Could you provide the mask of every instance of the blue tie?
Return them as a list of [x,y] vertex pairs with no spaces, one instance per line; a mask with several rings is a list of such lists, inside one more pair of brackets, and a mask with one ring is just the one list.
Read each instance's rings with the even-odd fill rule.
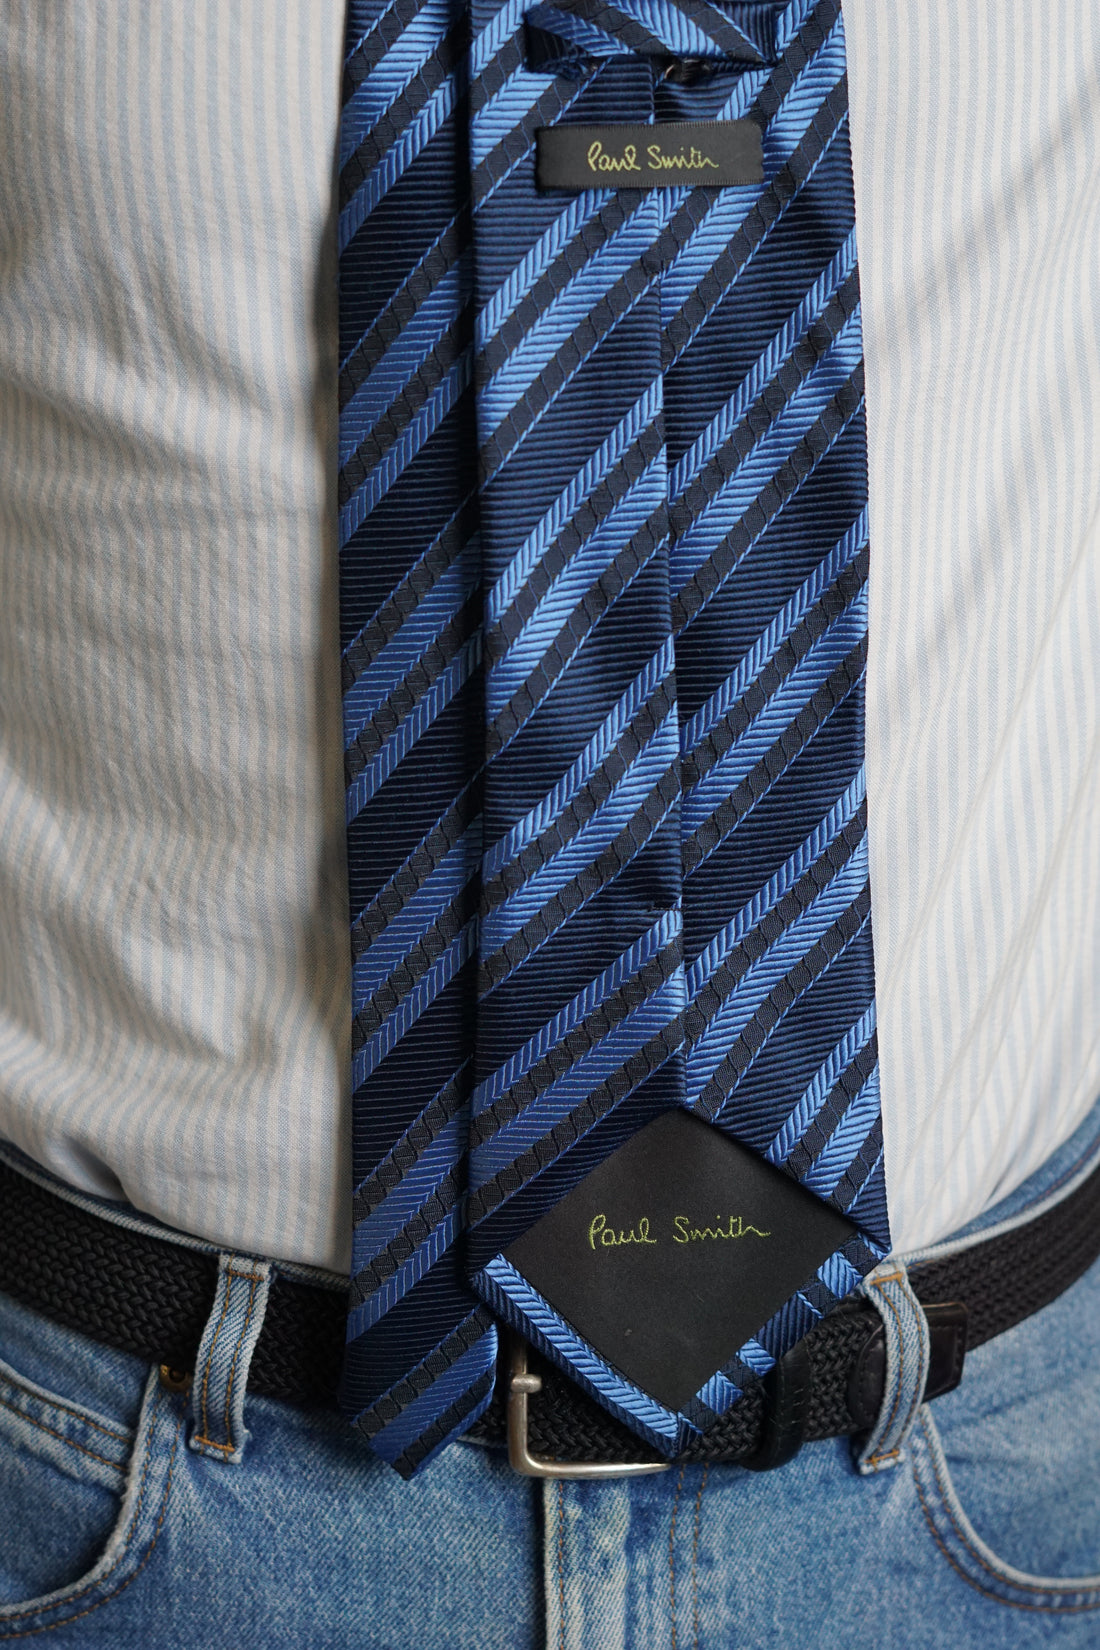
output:
[[[842,22],[836,0],[789,4],[574,0],[531,6],[487,0],[351,4],[341,137],[341,592],[353,973],[354,1258],[343,1405],[379,1453],[407,1475],[478,1417],[492,1394],[497,1319],[507,1319],[636,1431],[669,1455],[721,1415],[880,1259],[888,1242],[877,1076],[862,744],[868,550],[862,358]],[[517,1242],[658,1117],[691,1113],[846,1216],[851,1230],[683,1403],[663,1402],[614,1365],[515,1263]],[[554,128],[747,120],[763,133],[764,181],[726,188],[537,190],[536,134]]]

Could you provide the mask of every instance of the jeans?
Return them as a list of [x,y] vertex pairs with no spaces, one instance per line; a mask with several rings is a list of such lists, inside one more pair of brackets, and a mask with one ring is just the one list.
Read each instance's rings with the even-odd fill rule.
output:
[[[661,1476],[585,1483],[520,1479],[497,1452],[469,1443],[453,1444],[411,1484],[400,1482],[333,1414],[305,1411],[233,1389],[233,1370],[254,1328],[267,1266],[223,1260],[221,1290],[190,1396],[135,1359],[68,1332],[0,1295],[0,1640],[41,1637],[52,1645],[171,1650],[337,1650],[528,1650],[754,1650],[766,1646],[860,1650],[995,1650],[1002,1646],[1100,1646],[1100,1263],[1046,1309],[968,1356],[961,1387],[925,1407],[905,1384],[906,1331],[901,1332],[889,1436],[860,1457],[846,1439],[807,1444],[785,1467],[761,1475],[728,1466],[674,1468]],[[1100,1108],[1027,1185],[957,1237],[992,1229],[1063,1193],[1100,1156]],[[903,1268],[879,1289],[905,1291]]]

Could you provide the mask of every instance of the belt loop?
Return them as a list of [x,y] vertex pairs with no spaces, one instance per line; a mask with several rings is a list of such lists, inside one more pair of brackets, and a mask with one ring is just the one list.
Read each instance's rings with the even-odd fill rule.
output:
[[885,1374],[881,1406],[871,1431],[858,1443],[855,1463],[860,1473],[867,1475],[893,1468],[904,1459],[904,1445],[924,1397],[929,1366],[930,1346],[929,1328],[925,1313],[910,1284],[904,1262],[894,1257],[878,1265],[863,1281],[859,1291],[870,1301],[882,1319],[885,1342]]
[[264,1320],[270,1285],[271,1263],[224,1252],[219,1257],[217,1290],[199,1349],[192,1388],[193,1430],[189,1442],[192,1449],[224,1464],[239,1464],[249,1436],[244,1420],[244,1403],[250,1363]]

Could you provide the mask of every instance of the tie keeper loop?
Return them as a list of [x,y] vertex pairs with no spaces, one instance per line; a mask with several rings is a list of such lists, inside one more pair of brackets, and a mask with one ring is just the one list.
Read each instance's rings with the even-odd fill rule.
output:
[[808,1348],[803,1338],[775,1363],[764,1379],[764,1425],[760,1444],[754,1452],[739,1463],[749,1471],[767,1471],[782,1466],[797,1454],[805,1438],[805,1427],[810,1405],[812,1381],[812,1366]]

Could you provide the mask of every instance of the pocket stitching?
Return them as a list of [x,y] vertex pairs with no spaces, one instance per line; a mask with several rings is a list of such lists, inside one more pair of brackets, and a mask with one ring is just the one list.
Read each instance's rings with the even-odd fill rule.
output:
[[153,1450],[153,1431],[163,1400],[159,1398],[150,1416],[141,1488],[129,1528],[115,1561],[105,1573],[87,1584],[68,1598],[54,1605],[42,1604],[0,1618],[0,1639],[32,1636],[64,1626],[90,1613],[115,1597],[136,1579],[148,1562],[157,1543],[166,1513],[183,1419],[182,1408],[178,1417],[169,1460],[167,1476],[156,1526],[147,1552],[133,1572],[99,1600],[74,1615],[65,1614],[39,1627],[8,1633],[4,1630],[8,1622],[16,1622],[52,1609],[61,1610],[85,1597],[117,1570],[132,1545],[143,1505]]
[[[117,1462],[99,1454],[25,1412],[4,1398],[0,1396],[0,1406],[12,1413],[20,1420],[58,1440],[72,1448],[109,1467],[117,1473],[122,1474],[122,1469]],[[119,1441],[125,1443],[126,1439],[120,1436]],[[64,1411],[71,1414],[76,1412]],[[113,1437],[118,1435],[106,1434]]]
[[[1002,1586],[1024,1592],[1055,1594],[1063,1586],[1067,1597],[1077,1593],[1100,1594],[1100,1588],[1095,1583],[1075,1584],[1072,1578],[1049,1578],[1045,1584],[1011,1579],[999,1573],[974,1546],[966,1532],[961,1529],[947,1495],[931,1443],[924,1413],[920,1417],[921,1428],[928,1443],[932,1470],[944,1510],[962,1546],[986,1574]],[[911,1460],[911,1469],[919,1500],[931,1535],[942,1555],[961,1578],[983,1595],[1010,1607],[1036,1613],[1060,1614],[1083,1613],[1100,1609],[1100,1597],[1077,1604],[1053,1602],[1044,1604],[1009,1598],[987,1586],[961,1566],[949,1551],[937,1529],[921,1480],[915,1452]]]
[[[7,1373],[6,1369],[0,1376],[2,1383],[17,1392],[25,1394],[31,1399],[72,1417],[87,1426],[123,1444],[131,1443],[132,1433],[114,1431],[87,1412],[71,1405],[42,1390],[36,1390],[14,1376],[16,1372]],[[18,1414],[24,1413],[0,1397],[0,1402]]]

